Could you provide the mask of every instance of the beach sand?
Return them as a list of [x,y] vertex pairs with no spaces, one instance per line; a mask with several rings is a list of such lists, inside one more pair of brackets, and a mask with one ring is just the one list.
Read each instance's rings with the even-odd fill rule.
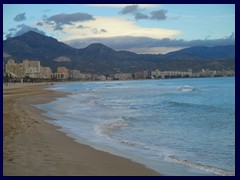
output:
[[41,176],[47,175],[60,176],[67,176],[86,175],[99,176],[103,175],[108,176],[110,175],[117,176],[133,175],[138,176],[158,176],[159,174],[147,168],[143,165],[134,162],[125,158],[120,157],[101,151],[93,149],[89,146],[78,143],[71,138],[67,136],[62,132],[57,130],[58,127],[48,124],[45,120],[50,120],[50,118],[43,116],[41,110],[36,108],[31,104],[39,104],[51,101],[55,98],[66,95],[67,93],[45,90],[44,89],[48,85],[38,83],[40,84],[10,84],[3,87],[3,92],[4,96],[3,100],[4,104],[3,143],[3,175],[6,176],[26,175]]

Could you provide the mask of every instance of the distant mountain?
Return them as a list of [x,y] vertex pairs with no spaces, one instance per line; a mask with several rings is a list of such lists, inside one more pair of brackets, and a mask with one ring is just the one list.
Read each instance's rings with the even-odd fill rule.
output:
[[56,58],[62,55],[68,56],[72,55],[77,54],[77,50],[51,37],[45,36],[41,34],[37,33],[33,31],[29,31],[29,32],[17,37],[7,39],[7,40],[3,41],[3,48],[4,52],[10,52],[7,54],[11,54],[12,58],[16,59],[18,61],[22,61],[23,59],[40,60],[42,64],[46,66],[47,65],[53,66],[52,61]]
[[203,46],[186,48],[178,51],[168,53],[166,56],[175,57],[183,56],[186,57],[195,57],[203,59],[234,59],[235,57],[235,46],[231,45],[227,45],[229,46],[221,46],[209,47]]
[[131,52],[125,51],[116,51],[102,44],[98,43],[95,43],[90,45],[85,48],[81,49],[78,50],[80,56],[83,58],[91,59],[94,58],[101,60],[107,60],[112,61],[117,60],[134,59],[135,59],[140,56],[136,54]]
[[186,70],[190,68],[196,71],[200,70],[203,68],[214,69],[219,70],[224,68],[227,69],[235,68],[235,46],[202,47],[196,47],[188,48],[166,54],[167,55],[160,55],[138,54],[126,51],[116,51],[102,44],[98,43],[92,44],[85,48],[81,49],[77,49],[69,46],[51,37],[45,36],[35,32],[31,31],[17,37],[9,38],[3,42],[4,61],[6,62],[8,58],[12,58],[19,62],[25,59],[36,60],[41,61],[41,65],[50,67],[54,70],[60,66],[64,66],[70,69],[78,69],[83,72],[99,73],[104,74],[109,74],[119,72],[134,72],[142,70],[153,70],[157,69],[164,70]]

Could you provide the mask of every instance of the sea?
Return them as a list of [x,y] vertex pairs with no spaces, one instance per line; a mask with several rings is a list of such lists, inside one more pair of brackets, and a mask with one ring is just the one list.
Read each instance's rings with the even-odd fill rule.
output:
[[96,149],[127,158],[144,165],[166,176],[235,176],[235,77],[218,77],[216,78],[195,78],[173,79],[145,80],[111,81],[85,82],[72,82],[53,85],[47,89],[66,92],[71,92],[71,94],[57,99],[46,104],[37,105],[37,107],[45,111],[45,115],[56,119],[47,121],[55,125],[67,135],[75,139],[77,142],[88,145]]

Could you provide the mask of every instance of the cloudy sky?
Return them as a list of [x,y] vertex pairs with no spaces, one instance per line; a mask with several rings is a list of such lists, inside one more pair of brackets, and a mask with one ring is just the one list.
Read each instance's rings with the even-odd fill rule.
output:
[[191,46],[210,46],[235,44],[235,5],[231,4],[175,4],[76,4],[78,5],[68,4],[61,5],[55,4],[10,4],[3,4],[3,39],[10,37],[18,36],[30,30],[33,30],[42,34],[48,35],[77,48],[82,48],[92,43],[100,42],[117,50],[127,50],[139,53],[155,53],[153,54],[163,53]]

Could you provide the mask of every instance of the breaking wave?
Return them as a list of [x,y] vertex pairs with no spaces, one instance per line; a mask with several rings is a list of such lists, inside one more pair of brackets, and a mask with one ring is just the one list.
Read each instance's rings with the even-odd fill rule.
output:
[[174,163],[179,164],[192,168],[198,169],[206,172],[213,173],[217,175],[224,176],[234,176],[235,174],[235,173],[230,171],[214,167],[205,165],[198,163],[191,162],[187,160],[178,158],[177,156],[169,156],[165,159],[167,160]]
[[112,140],[120,143],[123,144],[131,146],[140,147],[145,147],[145,144],[137,142],[121,139],[116,139],[111,136],[111,132],[116,131],[124,127],[126,127],[130,126],[126,121],[121,119],[122,120],[117,120],[113,122],[106,122],[97,126],[96,129],[97,133],[106,137]]
[[122,120],[118,120],[111,122],[106,122],[99,125],[98,124],[97,131],[97,132],[101,134],[108,135],[110,132],[118,130],[123,127],[126,127],[130,125],[126,122],[127,121],[120,119]]
[[185,86],[181,86],[177,88],[179,91],[186,92],[191,92],[196,90],[197,89],[193,87],[188,85],[183,85]]

